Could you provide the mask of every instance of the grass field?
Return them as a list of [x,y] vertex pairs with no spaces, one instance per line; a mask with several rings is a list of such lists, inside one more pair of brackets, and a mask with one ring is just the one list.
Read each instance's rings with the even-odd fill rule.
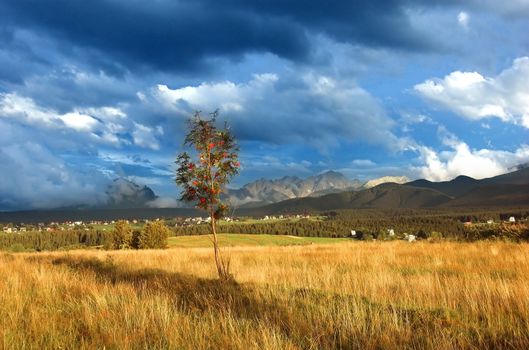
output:
[[[321,244],[327,244],[351,241],[350,239],[338,238],[303,237],[279,235],[273,235],[237,234],[219,234],[219,244],[224,247],[245,246],[279,246],[298,245]],[[169,237],[169,247],[189,248],[208,247],[212,246],[211,235],[199,235],[195,236],[189,236]]]
[[[147,251],[79,251],[44,253],[0,254],[0,349],[106,348],[111,349],[169,348],[182,349],[401,349],[442,349],[529,348],[529,245],[491,242],[467,243],[341,242],[336,244],[317,244],[298,246],[253,246],[233,247],[227,251],[237,283],[222,283],[216,280],[211,248],[177,248]],[[203,243],[199,241],[180,245]]]

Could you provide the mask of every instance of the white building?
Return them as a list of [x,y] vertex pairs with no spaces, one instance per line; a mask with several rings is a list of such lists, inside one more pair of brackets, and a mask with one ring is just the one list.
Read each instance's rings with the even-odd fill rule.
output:
[[511,223],[515,223],[516,221],[515,217],[514,216],[510,216],[508,221]]

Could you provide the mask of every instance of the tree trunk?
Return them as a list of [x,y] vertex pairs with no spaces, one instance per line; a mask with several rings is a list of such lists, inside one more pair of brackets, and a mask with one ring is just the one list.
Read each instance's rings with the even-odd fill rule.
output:
[[214,253],[215,261],[217,269],[218,274],[220,279],[227,279],[227,272],[224,267],[220,253],[217,236],[216,227],[216,222],[213,211],[210,213],[211,223],[211,229],[213,237]]

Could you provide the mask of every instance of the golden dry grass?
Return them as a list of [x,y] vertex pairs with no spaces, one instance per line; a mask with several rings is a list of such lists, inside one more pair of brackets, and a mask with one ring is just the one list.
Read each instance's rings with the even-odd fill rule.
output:
[[157,251],[77,251],[66,253],[0,254],[0,347],[5,349],[88,348],[126,349],[163,348],[192,349],[301,349],[350,348],[354,349],[431,348],[438,349],[529,348],[529,245],[485,242],[475,243],[436,243],[375,242],[283,247],[255,247],[231,248],[229,253],[237,283],[221,283],[216,280],[211,249],[200,248]]

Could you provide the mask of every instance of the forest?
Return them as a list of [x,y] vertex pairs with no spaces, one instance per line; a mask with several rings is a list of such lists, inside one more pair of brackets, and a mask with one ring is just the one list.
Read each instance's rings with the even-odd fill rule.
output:
[[[355,239],[366,240],[386,240],[401,239],[408,235],[413,235],[420,239],[436,240],[467,241],[498,239],[516,242],[529,241],[529,229],[528,225],[529,209],[525,208],[517,209],[495,209],[457,211],[453,210],[395,209],[388,210],[372,209],[331,211],[322,213],[319,220],[307,219],[294,220],[288,219],[271,221],[240,218],[233,222],[221,222],[218,226],[219,233],[268,234],[314,237],[350,237],[353,229],[356,233]],[[112,231],[105,231],[89,227],[69,230],[46,232],[31,231],[19,233],[0,233],[0,249],[15,251],[48,251],[60,249],[72,249],[88,247],[112,248]],[[166,220],[170,235],[175,236],[208,234],[210,229],[208,223],[187,225],[182,218]],[[508,221],[511,217],[515,219],[514,223]]]

